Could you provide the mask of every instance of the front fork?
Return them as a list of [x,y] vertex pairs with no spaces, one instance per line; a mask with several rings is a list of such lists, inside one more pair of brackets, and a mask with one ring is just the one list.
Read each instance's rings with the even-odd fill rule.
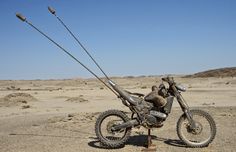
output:
[[188,120],[188,121],[190,124],[190,129],[194,130],[196,128],[196,124],[194,120],[193,121],[193,117],[189,109],[189,107],[185,100],[183,98],[181,94],[179,93],[177,96],[177,100],[179,103],[181,107],[183,112],[184,112],[185,115]]
[[194,130],[196,128],[196,124],[194,120],[193,119],[192,115],[189,109],[185,109],[184,114],[185,112],[186,117],[188,120],[190,124],[190,129]]

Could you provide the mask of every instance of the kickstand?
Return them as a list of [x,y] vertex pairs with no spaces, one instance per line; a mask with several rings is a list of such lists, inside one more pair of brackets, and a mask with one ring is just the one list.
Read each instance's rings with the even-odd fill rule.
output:
[[148,136],[147,141],[148,139],[147,143],[148,144],[144,146],[148,146],[146,148],[142,149],[142,152],[156,152],[157,148],[156,145],[152,144],[152,140],[151,137],[152,139],[151,135],[151,131],[152,130],[148,129]]

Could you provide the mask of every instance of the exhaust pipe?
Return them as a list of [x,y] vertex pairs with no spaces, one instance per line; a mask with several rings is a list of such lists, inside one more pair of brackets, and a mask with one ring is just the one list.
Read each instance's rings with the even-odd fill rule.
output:
[[[69,56],[72,58],[84,68],[94,76],[101,82],[109,89],[118,97],[120,96],[107,84],[92,71],[85,65],[80,61],[64,48],[59,44],[43,32],[38,28],[28,21],[22,14],[18,13],[16,13],[16,17],[22,21],[25,22],[30,26],[37,31],[46,38],[59,48]],[[54,11],[51,7],[49,11],[53,14],[55,14],[55,9]]]
[[26,21],[26,17],[25,17],[19,13],[16,13],[16,17],[18,17],[21,21],[25,22]]
[[53,10],[53,8],[49,6],[48,9],[51,14],[55,16],[58,20],[66,29],[75,40],[80,46],[84,51],[91,59],[95,64],[98,68],[103,74],[106,78],[107,80],[111,80],[110,79],[107,75],[99,65],[97,62],[88,51],[85,47],[72,32],[68,27],[61,19],[59,16],[58,17],[54,8]]

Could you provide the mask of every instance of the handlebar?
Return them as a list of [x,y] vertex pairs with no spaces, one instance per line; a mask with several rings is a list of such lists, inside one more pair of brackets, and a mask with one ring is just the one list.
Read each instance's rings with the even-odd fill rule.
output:
[[162,81],[168,82],[169,84],[173,84],[174,82],[174,78],[172,77],[166,76],[168,77],[164,77],[163,76]]
[[164,77],[163,76],[162,81],[168,82],[168,78],[167,80],[168,77]]

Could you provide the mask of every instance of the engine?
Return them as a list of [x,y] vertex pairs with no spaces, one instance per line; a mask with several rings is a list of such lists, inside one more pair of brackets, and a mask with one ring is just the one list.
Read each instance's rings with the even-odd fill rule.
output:
[[151,126],[163,121],[167,118],[167,115],[164,113],[163,113],[156,111],[152,110],[151,109],[150,114],[146,115],[145,117],[148,125]]

